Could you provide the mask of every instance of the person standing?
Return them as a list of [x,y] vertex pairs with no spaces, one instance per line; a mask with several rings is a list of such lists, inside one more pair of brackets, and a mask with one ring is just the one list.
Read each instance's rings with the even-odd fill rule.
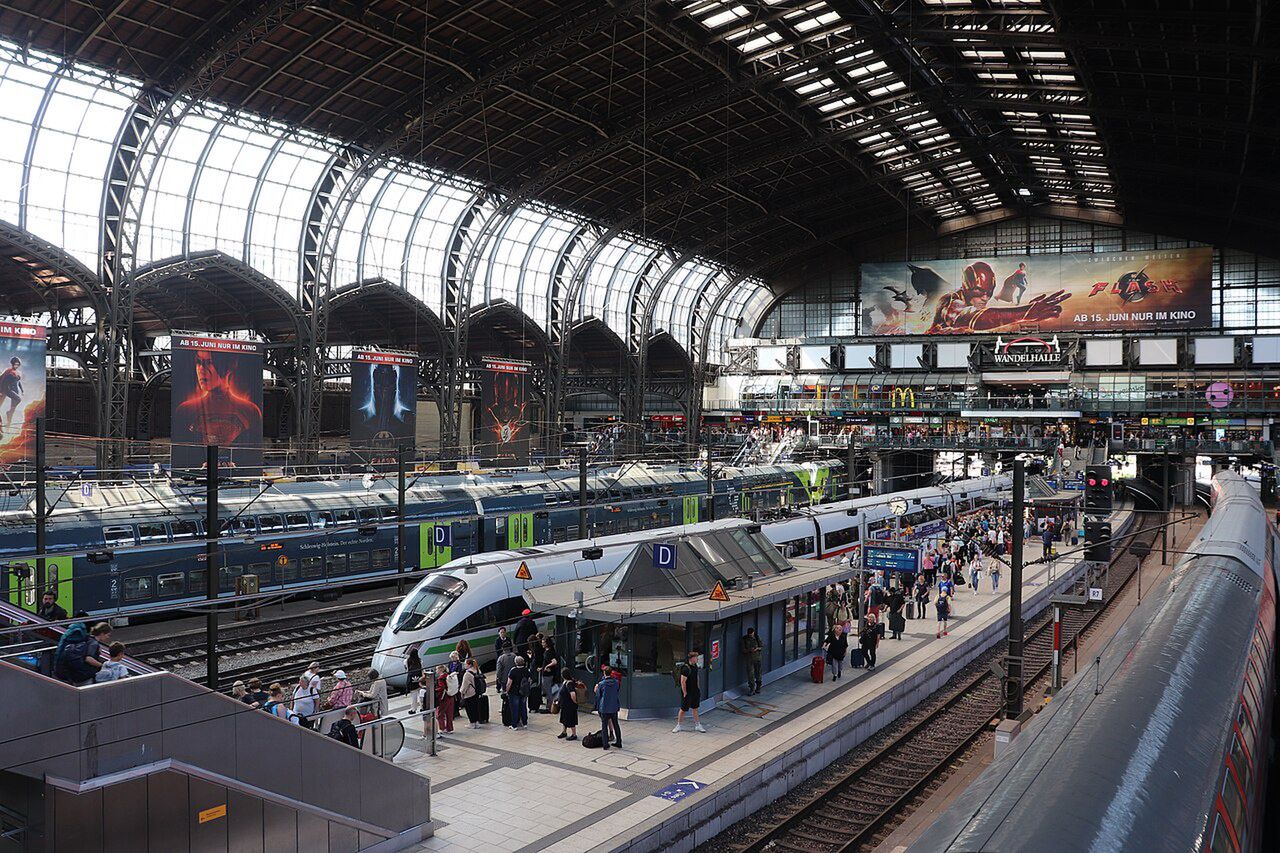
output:
[[926,578],[922,576],[917,578],[914,590],[914,598],[917,618],[925,618],[927,613],[927,606],[929,602],[930,594],[930,586]]
[[528,698],[532,680],[524,658],[517,656],[505,682],[505,692],[510,708],[510,728],[514,730],[528,726]]
[[369,691],[359,691],[358,694],[362,700],[371,702],[370,712],[376,717],[382,717],[386,715],[388,710],[388,701],[387,684],[376,669],[370,669],[368,673],[369,685]]
[[566,668],[561,670],[560,677],[561,681],[558,695],[559,713],[559,720],[562,726],[562,732],[556,737],[570,741],[577,741],[578,710],[577,685],[570,669]]
[[306,728],[314,728],[313,719],[317,714],[318,693],[312,690],[310,673],[306,672],[301,675],[292,695],[293,702],[292,709],[300,718],[300,724]]
[[824,642],[824,647],[832,672],[832,682],[839,680],[842,674],[843,663],[848,650],[848,642],[844,624],[832,626]]
[[328,700],[326,704],[329,709],[336,710],[346,709],[354,701],[354,690],[344,670],[339,669],[334,672],[335,683],[329,692]]
[[622,740],[618,718],[620,710],[620,673],[616,670],[610,670],[595,686],[597,708],[601,721],[601,736],[602,746],[607,751],[610,747],[610,728],[615,735],[615,745],[622,749]]
[[905,628],[904,610],[907,600],[901,589],[894,587],[888,598],[888,612],[887,621],[892,638],[899,641]]
[[694,730],[701,733],[707,731],[700,722],[699,715],[700,695],[699,668],[697,664],[699,652],[695,650],[690,650],[687,655],[686,662],[680,665],[678,669],[678,680],[681,697],[681,703],[673,733],[683,732],[683,720],[686,712],[691,712],[695,723]]
[[513,641],[508,635],[506,626],[500,626],[495,641],[495,657],[501,657],[505,651],[514,651],[515,646]]
[[998,560],[994,560],[989,571],[991,582],[991,590],[992,594],[998,594],[1001,571],[1001,564]]
[[449,672],[447,667],[443,664],[437,666],[434,686],[436,707],[436,720],[440,735],[453,732],[454,706],[454,697],[449,688],[449,677],[456,674]]
[[761,662],[763,643],[759,638],[754,627],[749,627],[741,641],[740,647],[747,665],[748,675],[748,695],[758,694],[762,689],[761,672]]
[[859,636],[859,644],[864,653],[869,671],[874,671],[876,663],[876,654],[879,638],[879,622],[874,614],[868,613],[866,623]]
[[466,661],[459,694],[463,702],[470,729],[479,729],[480,712],[479,707],[480,697],[478,684],[479,674],[479,668],[475,658],[470,658]]
[[421,690],[419,686],[423,669],[420,654],[417,648],[410,648],[406,660],[407,687],[410,697],[410,714],[414,714],[425,705],[425,695]]
[[935,606],[937,615],[938,629],[936,633],[936,638],[948,635],[948,620],[951,612],[950,601],[950,596],[940,592],[935,602]]
[[67,619],[68,615],[65,609],[58,605],[56,599],[56,594],[52,591],[45,591],[41,597],[41,604],[37,611],[37,615],[42,619],[49,622],[55,622]]
[[[128,677],[129,673],[123,661],[125,650],[124,644],[117,641],[112,643],[109,648],[109,658],[94,676],[95,683],[119,680]],[[240,689],[244,689],[243,684]]]
[[550,714],[556,685],[556,675],[560,670],[560,666],[557,653],[550,638],[542,637],[541,642],[542,665],[539,669],[539,679],[542,698],[546,705],[542,713]]
[[530,610],[526,608],[522,612],[521,616],[517,623],[514,634],[514,650],[519,654],[523,653],[529,641],[537,632],[537,627]]

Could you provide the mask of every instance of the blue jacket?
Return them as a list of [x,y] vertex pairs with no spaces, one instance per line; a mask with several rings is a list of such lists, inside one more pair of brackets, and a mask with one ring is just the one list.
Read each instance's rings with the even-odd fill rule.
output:
[[610,676],[599,682],[596,686],[599,713],[604,714],[618,713],[620,709],[620,685],[618,681]]

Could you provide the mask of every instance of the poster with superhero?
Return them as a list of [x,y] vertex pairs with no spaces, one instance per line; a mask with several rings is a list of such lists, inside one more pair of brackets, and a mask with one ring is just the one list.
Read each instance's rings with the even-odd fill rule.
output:
[[171,345],[171,466],[176,471],[203,470],[206,460],[206,445],[219,446],[219,465],[233,475],[253,475],[261,472],[263,457],[263,379],[263,349],[261,343],[227,338],[174,335]]
[[526,362],[497,359],[485,359],[483,363],[481,389],[480,433],[476,449],[482,462],[520,466],[527,465],[529,460],[531,426],[526,417],[528,402],[526,387],[530,365]]
[[351,355],[351,409],[350,436],[354,462],[380,468],[395,468],[397,448],[403,444],[411,460],[416,434],[416,406],[417,358],[413,354],[355,349]]
[[1123,252],[996,256],[961,259],[863,264],[861,270],[862,333],[873,335],[923,335],[1018,331],[1031,328],[1039,332],[1077,332],[1174,331],[1209,328],[1212,324],[1212,248],[1198,248]]
[[0,446],[0,466],[34,460],[36,420],[45,416],[46,396],[46,327],[10,322],[0,322]]

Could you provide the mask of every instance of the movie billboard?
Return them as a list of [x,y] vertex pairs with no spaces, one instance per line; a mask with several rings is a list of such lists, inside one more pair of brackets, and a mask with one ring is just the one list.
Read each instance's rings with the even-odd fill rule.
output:
[[530,435],[531,425],[526,416],[527,400],[527,382],[530,364],[511,360],[487,359],[483,362],[481,389],[480,434],[476,449],[483,462],[522,466],[528,464],[530,451]]
[[46,327],[10,322],[0,322],[0,465],[7,465],[34,459],[36,420],[45,416],[46,396]]
[[190,471],[204,469],[207,445],[219,446],[219,464],[233,474],[258,474],[262,468],[263,448],[263,347],[257,342],[224,338],[174,335],[171,344],[171,463],[172,469]]
[[381,467],[395,465],[397,449],[402,444],[411,455],[416,437],[416,405],[417,359],[413,354],[363,350],[354,350],[351,356],[351,412],[350,435],[353,455],[358,462]]
[[1209,328],[1212,323],[1212,248],[1197,248],[1125,252],[1000,256],[942,260],[862,264],[861,271],[862,333],[872,335],[931,335],[1034,330],[1040,333],[1077,332],[1171,331]]

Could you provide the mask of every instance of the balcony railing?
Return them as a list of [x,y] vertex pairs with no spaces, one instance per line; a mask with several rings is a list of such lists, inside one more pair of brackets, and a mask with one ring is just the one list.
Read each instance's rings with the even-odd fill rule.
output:
[[1030,398],[1024,396],[988,396],[980,394],[917,394],[912,398],[899,395],[882,397],[804,399],[782,398],[733,399],[711,400],[704,403],[707,410],[783,413],[891,413],[902,414],[918,412],[959,413],[963,411],[1002,411],[1016,417],[1018,413],[1049,412],[1121,413],[1125,414],[1152,415],[1193,413],[1205,416],[1227,417],[1280,412],[1280,399],[1270,395],[1237,395],[1226,410],[1210,407],[1202,395],[1176,395],[1152,394],[1142,397],[1131,395],[1121,397],[1105,394],[1078,391],[1064,394]]

